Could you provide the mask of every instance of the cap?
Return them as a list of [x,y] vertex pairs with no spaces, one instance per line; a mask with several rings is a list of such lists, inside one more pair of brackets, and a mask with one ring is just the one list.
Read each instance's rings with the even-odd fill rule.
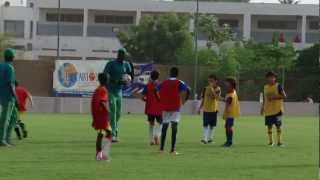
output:
[[16,50],[11,48],[7,48],[6,50],[5,48],[4,55],[5,58],[15,57],[16,53]]

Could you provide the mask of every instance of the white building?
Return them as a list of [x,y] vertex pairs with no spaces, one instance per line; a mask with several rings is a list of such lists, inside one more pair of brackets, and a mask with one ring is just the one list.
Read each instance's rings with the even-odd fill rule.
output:
[[[172,2],[145,0],[61,0],[60,47],[60,53],[61,59],[85,59],[90,60],[103,59],[115,56],[116,50],[121,46],[116,36],[117,32],[121,30],[126,30],[131,26],[139,23],[142,16],[149,14],[159,14],[169,12],[175,12],[183,14],[192,14],[195,10],[195,2]],[[218,3],[200,2],[200,12],[213,14],[217,15],[221,24],[228,23],[237,34],[237,38],[252,39],[259,42],[270,42],[275,32],[282,34],[286,41],[296,41],[295,45],[299,48],[305,47],[320,41],[319,22],[319,9],[318,5],[292,5],[241,3]],[[15,39],[15,46],[19,51],[19,58],[26,59],[55,59],[57,48],[57,14],[58,0],[27,0],[27,7],[9,6],[0,6],[0,32],[5,32],[14,35]]]

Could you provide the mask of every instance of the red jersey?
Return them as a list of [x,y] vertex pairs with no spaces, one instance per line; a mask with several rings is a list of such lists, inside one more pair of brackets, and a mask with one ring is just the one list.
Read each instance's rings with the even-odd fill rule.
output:
[[158,116],[163,114],[162,113],[161,106],[159,97],[157,97],[157,89],[158,83],[150,81],[146,86],[143,92],[144,96],[145,101],[146,99],[145,108],[145,114]]
[[180,93],[181,91],[185,91],[189,88],[188,87],[184,82],[179,80],[175,78],[170,78],[170,79],[163,81],[163,82],[160,87],[160,100],[162,107],[164,111],[179,111],[181,106],[181,98]]
[[99,86],[94,92],[91,103],[91,112],[93,120],[92,127],[96,129],[108,129],[109,125],[109,121],[108,112],[102,105],[101,103],[107,103],[108,101],[108,92],[105,86]]
[[18,103],[18,108],[19,112],[23,112],[27,111],[27,101],[29,94],[28,90],[22,87],[19,87],[19,86],[15,88],[16,93],[19,104]]

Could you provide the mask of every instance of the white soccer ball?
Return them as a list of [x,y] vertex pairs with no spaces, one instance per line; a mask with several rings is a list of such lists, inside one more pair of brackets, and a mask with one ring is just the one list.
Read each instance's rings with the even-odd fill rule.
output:
[[128,74],[124,74],[122,77],[122,81],[126,84],[130,83],[132,80],[131,76]]

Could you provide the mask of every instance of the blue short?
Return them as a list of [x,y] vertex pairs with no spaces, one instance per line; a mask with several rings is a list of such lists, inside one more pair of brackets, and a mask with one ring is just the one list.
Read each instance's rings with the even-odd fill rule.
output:
[[204,112],[203,115],[203,126],[205,127],[209,126],[212,127],[216,127],[217,123],[217,116],[218,112]]
[[275,115],[267,116],[265,118],[265,125],[269,127],[275,125],[277,127],[281,127],[282,125],[282,113],[279,113]]
[[227,118],[225,121],[225,128],[230,128],[234,126],[234,118]]

